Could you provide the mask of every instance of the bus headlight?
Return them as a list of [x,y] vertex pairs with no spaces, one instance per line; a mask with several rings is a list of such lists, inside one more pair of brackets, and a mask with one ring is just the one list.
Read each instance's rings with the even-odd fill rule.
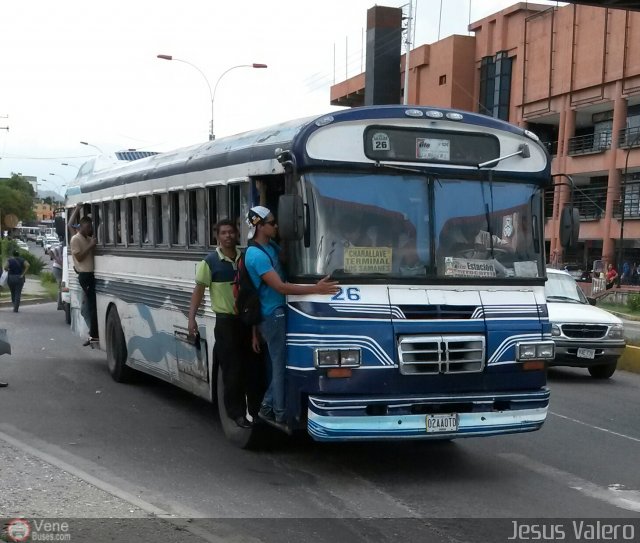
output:
[[314,363],[317,368],[344,367],[359,367],[361,364],[361,349],[315,349],[314,354]]
[[559,326],[559,325],[552,323],[551,330],[552,336],[561,336],[561,330]]
[[555,356],[555,344],[549,340],[548,342],[522,343],[517,344],[516,351],[516,359],[520,361],[523,360],[552,360]]
[[352,349],[348,350],[340,350],[340,367],[355,367],[360,366],[361,362],[361,351],[358,349]]

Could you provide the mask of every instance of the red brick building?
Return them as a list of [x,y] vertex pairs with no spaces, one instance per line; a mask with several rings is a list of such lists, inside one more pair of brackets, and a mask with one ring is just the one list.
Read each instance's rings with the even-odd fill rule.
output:
[[[558,187],[547,195],[547,215],[546,233],[548,257],[555,262],[575,262],[587,267],[596,259],[618,262],[622,240],[624,260],[640,262],[640,94],[640,12],[571,5],[557,7],[521,2],[469,25],[474,36],[455,35],[410,51],[409,104],[451,107],[488,114],[533,130],[546,143],[553,158],[552,173],[571,175],[576,185],[572,203],[580,209],[581,221],[579,250],[573,254],[563,255],[558,239],[558,222],[560,211],[568,202],[570,192],[557,177]],[[349,106],[362,105],[364,96],[364,73],[332,86],[331,104]],[[400,79],[404,82],[404,60],[402,56]]]

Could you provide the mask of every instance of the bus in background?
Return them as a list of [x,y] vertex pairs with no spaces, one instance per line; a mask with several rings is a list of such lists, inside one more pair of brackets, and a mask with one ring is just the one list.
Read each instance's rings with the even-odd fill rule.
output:
[[[550,158],[534,134],[492,118],[466,112],[423,107],[375,106],[341,111],[228,137],[99,171],[86,171],[67,195],[68,212],[82,202],[84,215],[91,215],[98,241],[95,266],[100,346],[105,349],[109,371],[116,381],[126,380],[134,369],[154,375],[206,399],[217,402],[225,435],[240,446],[252,446],[265,427],[238,428],[226,417],[219,367],[213,356],[214,316],[207,295],[199,316],[200,340],[187,335],[187,320],[196,264],[216,245],[214,224],[227,216],[239,224],[241,244],[247,245],[246,212],[254,205],[266,206],[277,214],[290,282],[309,283],[329,274],[341,284],[336,296],[289,296],[287,300],[287,426],[294,430],[304,430],[319,441],[418,439],[448,439],[539,430],[547,415],[546,362],[554,356],[545,298],[543,190],[550,185]],[[72,327],[82,328],[78,296],[71,296]]]
[[8,230],[10,236],[15,239],[19,239],[23,241],[30,241],[35,242],[37,236],[39,232],[39,228],[36,226],[17,226]]

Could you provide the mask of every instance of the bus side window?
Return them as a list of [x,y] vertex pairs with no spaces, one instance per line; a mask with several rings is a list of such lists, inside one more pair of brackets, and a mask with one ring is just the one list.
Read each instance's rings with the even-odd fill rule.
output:
[[125,204],[124,200],[119,200],[114,202],[115,210],[115,243],[119,245],[123,244],[125,239],[124,235],[123,230],[125,226],[123,219],[123,215],[127,216],[124,204]]
[[150,244],[151,240],[150,232],[151,232],[150,224],[152,216],[150,212],[150,197],[140,197],[139,200],[140,220],[141,236],[141,241],[144,246]]
[[154,218],[153,222],[154,226],[154,239],[156,245],[162,245],[166,244],[166,230],[163,210],[166,209],[168,195],[164,194],[165,195],[155,195],[153,198],[153,208]]
[[96,204],[92,206],[92,213],[94,229],[95,234],[98,244],[104,244],[104,226],[102,222],[101,208],[101,204]]
[[194,246],[200,246],[204,245],[205,222],[205,208],[204,189],[195,189],[187,192],[188,198],[188,207],[189,245]]
[[209,187],[207,191],[208,219],[208,229],[209,235],[208,242],[210,246],[215,245],[217,243],[215,227],[219,219],[218,211],[218,193],[219,187]]
[[126,221],[127,243],[128,246],[137,245],[139,244],[139,226],[140,222],[138,214],[138,210],[137,199],[130,198],[126,200]]
[[185,229],[185,219],[186,215],[185,210],[185,200],[183,191],[170,192],[170,233],[171,231],[170,241],[171,245],[185,245],[186,240]]
[[114,223],[114,214],[113,210],[114,202],[106,202],[104,205],[105,220],[104,239],[104,244],[111,244],[113,239]]
[[239,245],[247,245],[248,224],[247,226],[245,219],[249,210],[249,183],[245,182],[228,186],[228,217],[236,223],[239,233]]

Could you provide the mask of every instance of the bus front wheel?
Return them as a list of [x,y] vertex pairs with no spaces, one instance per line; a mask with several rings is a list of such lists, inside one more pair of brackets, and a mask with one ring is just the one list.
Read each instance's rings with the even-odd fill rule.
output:
[[117,309],[113,308],[108,313],[106,324],[106,347],[108,370],[113,379],[117,382],[127,382],[130,378],[133,370],[126,365],[128,355],[123,331]]

